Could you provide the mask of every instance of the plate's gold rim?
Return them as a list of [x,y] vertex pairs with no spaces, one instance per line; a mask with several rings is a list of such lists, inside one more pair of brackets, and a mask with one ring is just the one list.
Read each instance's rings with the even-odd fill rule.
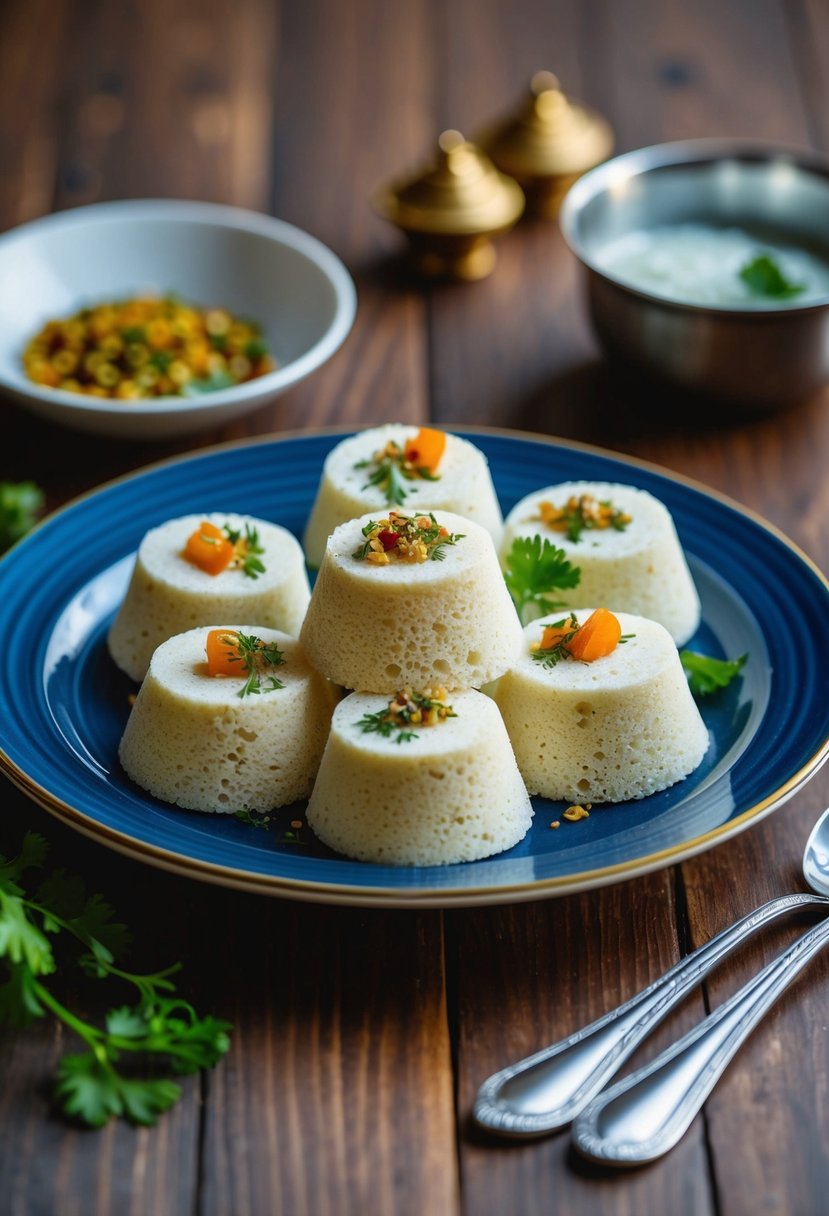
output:
[[[194,858],[150,844],[100,823],[36,783],[0,747],[0,769],[19,789],[49,813],[94,840],[124,854],[170,872],[233,889],[305,901],[379,907],[438,908],[513,903],[578,892],[644,874],[691,857],[742,832],[750,823],[759,821],[795,794],[829,757],[829,734],[812,757],[787,781],[728,823],[683,843],[628,861],[574,875],[499,886],[401,890],[395,887],[365,887],[253,873]],[[773,535],[810,568],[829,593],[829,581],[813,559],[776,526],[756,512],[696,480],[643,459],[577,441],[506,428],[449,425],[447,429],[464,434],[489,434],[593,453],[636,468],[642,468],[689,487],[743,515]],[[223,443],[157,461],[110,480],[69,501],[41,521],[20,544],[64,512],[114,486],[127,482],[154,470],[181,464],[217,453],[302,438],[353,433],[359,427],[340,425],[304,431],[296,430]]]

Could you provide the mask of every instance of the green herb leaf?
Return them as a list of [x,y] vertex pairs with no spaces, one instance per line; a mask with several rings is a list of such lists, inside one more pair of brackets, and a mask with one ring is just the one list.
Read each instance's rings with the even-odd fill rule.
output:
[[103,1127],[112,1116],[122,1116],[137,1124],[151,1126],[156,1122],[157,1116],[170,1108],[180,1097],[180,1086],[167,1079],[136,1080],[124,1078],[91,1052],[80,1054],[65,1055],[58,1066],[57,1097],[66,1113],[93,1127]]
[[[44,865],[46,846],[42,836],[28,834],[18,855],[11,859],[0,857],[0,965],[7,978],[0,985],[0,1022],[22,1027],[50,1012],[87,1045],[86,1053],[66,1055],[58,1065],[57,1096],[65,1112],[93,1127],[100,1127],[112,1116],[122,1116],[137,1124],[150,1124],[180,1096],[179,1086],[167,1078],[147,1078],[119,1072],[119,1060],[126,1055],[159,1061],[172,1073],[182,1074],[213,1066],[228,1049],[230,1024],[210,1016],[200,1018],[189,1003],[177,997],[170,976],[180,969],[178,964],[150,974],[132,974],[116,967],[113,960],[130,939],[125,926],[115,921],[111,906],[99,894],[88,895],[82,881],[59,870],[41,880],[33,899],[26,889],[26,875]],[[136,988],[139,1003],[110,1010],[103,1028],[86,1021],[61,1004],[41,979],[56,970],[55,954],[47,933],[58,938],[63,934],[86,948],[76,961],[85,972],[105,979],[114,977]]]
[[798,295],[805,290],[805,285],[793,283],[787,279],[777,263],[768,253],[759,254],[739,271],[740,278],[754,295],[768,298],[785,299]]
[[506,559],[504,576],[506,584],[522,623],[526,623],[527,609],[532,608],[533,617],[555,610],[563,606],[550,592],[577,587],[580,580],[580,569],[569,561],[563,551],[537,534],[530,537],[519,537],[514,539]]
[[741,670],[747,661],[749,655],[745,654],[734,660],[722,660],[683,649],[680,653],[680,660],[688,678],[689,687],[694,695],[707,696],[728,686]]
[[44,495],[33,481],[15,483],[0,481],[0,553],[9,548],[26,534],[34,524],[37,516],[44,504]]

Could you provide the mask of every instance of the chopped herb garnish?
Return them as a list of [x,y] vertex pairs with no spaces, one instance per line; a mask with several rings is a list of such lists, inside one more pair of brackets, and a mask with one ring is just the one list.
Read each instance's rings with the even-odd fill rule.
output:
[[[259,829],[268,830],[274,816],[268,813],[254,811],[244,805],[234,813],[234,818],[245,825]],[[305,842],[301,836],[301,830],[304,826],[303,820],[291,820],[290,827],[283,832],[281,836],[276,838],[276,843],[297,846],[302,846]]]
[[457,715],[451,706],[446,703],[446,692],[445,688],[429,689],[419,692],[407,687],[396,694],[385,708],[372,714],[366,714],[356,723],[363,733],[377,733],[386,738],[394,737],[397,744],[413,741],[417,736],[417,730],[406,729],[410,727],[430,727]]
[[261,544],[258,530],[247,523],[244,526],[244,534],[239,530],[231,528],[230,524],[224,523],[223,530],[227,538],[234,546],[236,552],[231,566],[242,569],[245,575],[254,579],[258,578],[259,574],[264,573],[266,569],[259,556],[265,552],[264,548]]
[[558,507],[548,501],[540,501],[538,519],[554,531],[564,533],[571,542],[578,543],[584,530],[605,530],[611,528],[617,531],[624,531],[632,521],[632,516],[617,507],[609,500],[598,500],[591,494],[570,495],[564,507]]
[[44,503],[44,496],[38,486],[32,481],[16,483],[0,481],[0,554],[24,536],[36,522],[36,518]]
[[446,528],[440,525],[433,514],[413,516],[406,516],[391,510],[387,518],[369,521],[361,530],[367,541],[351,554],[356,560],[366,560],[375,565],[387,565],[394,561],[420,563],[429,560],[440,561],[445,559],[445,547],[452,546],[464,538],[464,534],[450,534]]
[[253,811],[248,806],[243,806],[234,813],[234,818],[245,825],[266,830],[270,824],[271,818],[269,814]]
[[753,295],[776,299],[792,298],[805,290],[805,284],[796,284],[787,279],[777,263],[769,254],[763,253],[758,255],[739,270],[739,276]]
[[[56,1095],[63,1112],[92,1127],[101,1127],[112,1117],[123,1117],[135,1124],[151,1125],[180,1098],[180,1085],[158,1073],[161,1064],[174,1074],[190,1074],[215,1065],[228,1049],[230,1024],[211,1016],[199,1017],[193,1007],[179,996],[170,977],[180,970],[180,963],[152,973],[134,974],[121,969],[115,961],[129,945],[130,935],[100,894],[88,895],[82,881],[59,869],[43,877],[47,846],[43,836],[27,832],[16,858],[0,857],[0,966],[6,977],[0,988],[0,1021],[21,1029],[50,1013],[87,1045],[84,1053],[63,1055],[58,1064]],[[102,1027],[89,1022],[60,1002],[43,980],[60,969],[58,948],[69,941],[81,947],[74,960],[88,976],[105,980],[113,977],[135,989],[136,1004],[111,1008]],[[133,1065],[148,1064],[152,1075],[141,1077]],[[130,1061],[122,1072],[120,1066],[123,1059]]]
[[406,449],[390,439],[383,449],[376,452],[370,460],[363,460],[354,465],[355,469],[372,469],[362,490],[374,487],[378,488],[385,496],[388,505],[403,505],[405,499],[410,492],[405,483],[420,480],[435,481],[439,480],[439,475],[425,465],[417,463],[407,458]]
[[727,687],[738,674],[746,663],[749,655],[745,654],[734,660],[721,660],[684,649],[679,652],[681,662],[686,674],[691,692],[697,696],[707,696]]
[[591,663],[612,653],[618,644],[629,641],[635,634],[622,635],[618,618],[606,608],[595,609],[580,625],[574,613],[544,627],[540,642],[530,645],[530,651],[533,659],[550,668],[554,667],[563,659],[572,659],[586,663]]
[[571,613],[566,617],[553,623],[545,628],[543,637],[552,631],[556,631],[557,636],[551,638],[548,645],[543,645],[543,641],[530,650],[533,660],[539,662],[546,668],[553,668],[561,661],[570,657],[566,647],[579,630],[580,626],[575,614]]
[[284,655],[276,643],[267,643],[255,636],[233,631],[227,631],[222,640],[226,647],[226,658],[230,664],[239,663],[243,671],[248,673],[246,681],[239,693],[240,697],[283,689],[285,685],[273,675],[267,675],[265,669],[275,669],[285,663]]
[[525,611],[531,606],[536,610],[534,616],[557,610],[564,605],[551,594],[554,590],[575,588],[580,580],[580,569],[571,564],[562,550],[557,548],[547,540],[536,536],[514,539],[506,560],[505,581],[521,621],[525,624]]

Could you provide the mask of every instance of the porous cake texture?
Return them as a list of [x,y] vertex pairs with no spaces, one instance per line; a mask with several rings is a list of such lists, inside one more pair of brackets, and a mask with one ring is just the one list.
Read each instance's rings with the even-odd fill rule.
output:
[[364,733],[359,724],[362,717],[380,712],[389,704],[386,697],[354,693],[338,705],[307,812],[307,821],[320,839],[335,850],[362,861],[399,865],[440,865],[480,859],[509,848],[522,839],[531,824],[532,810],[498,709],[490,699],[474,691],[462,691],[447,697],[457,715],[431,727],[419,728],[415,739],[400,743],[375,733]]
[[[634,635],[607,656],[587,664],[567,657],[550,669],[531,657],[530,644],[540,640],[544,625],[561,620],[561,614],[553,614],[529,625],[524,631],[525,643],[520,660],[499,682],[494,694],[503,716],[522,775],[530,793],[577,803],[615,802],[641,798],[674,784],[698,768],[709,745],[708,733],[691,694],[674,643],[664,627],[643,617],[617,612],[623,635]],[[592,609],[575,610],[579,623],[584,623]]]
[[[326,458],[318,490],[304,536],[303,544],[310,566],[319,567],[328,537],[342,523],[371,511],[385,511],[390,505],[382,488],[367,484],[372,468],[358,466],[369,460],[391,440],[403,448],[418,431],[417,427],[392,424],[362,431],[338,444]],[[447,510],[476,521],[489,532],[497,547],[502,536],[503,520],[486,458],[473,444],[455,435],[446,434],[446,446],[437,471],[438,480],[405,480],[406,497],[399,509],[414,512],[430,509]]]
[[330,536],[300,636],[311,663],[332,681],[350,689],[391,694],[405,685],[421,688],[438,684],[448,689],[475,688],[505,672],[518,654],[521,643],[521,628],[504,583],[490,535],[481,526],[448,512],[434,511],[437,522],[463,538],[443,549],[443,561],[399,562],[379,566],[352,556],[364,544],[363,526],[383,516],[380,511],[340,525]]
[[[700,602],[671,517],[663,503],[645,491],[616,483],[576,481],[547,487],[525,497],[513,508],[506,520],[501,555],[504,560],[514,538],[538,534],[566,552],[568,558],[581,569],[580,584],[574,589],[557,593],[557,598],[569,607],[589,603],[600,604],[615,612],[632,612],[662,623],[679,646],[684,645],[699,627]],[[608,501],[632,518],[622,531],[612,527],[583,531],[577,541],[541,522],[538,512],[543,501],[562,507],[570,497],[587,494],[599,502]]]
[[194,810],[233,814],[245,806],[258,812],[289,804],[309,794],[322,754],[336,697],[334,689],[309,666],[298,642],[286,634],[256,626],[239,625],[227,627],[278,645],[286,661],[273,672],[285,687],[239,697],[245,678],[208,676],[205,647],[208,628],[197,628],[167,640],[157,649],[133,707],[118,751],[125,771],[137,784],[163,801]]
[[[234,514],[208,513],[177,518],[149,531],[141,542],[127,593],[109,634],[107,643],[114,662],[134,680],[142,681],[155,648],[169,638],[199,625],[224,625],[229,620],[244,619],[297,636],[311,594],[300,545],[289,531],[273,523]],[[216,575],[207,573],[182,556],[189,537],[205,521],[243,531],[246,524],[256,529],[264,552],[258,556],[265,568],[255,579],[245,574],[241,568],[229,568]]]

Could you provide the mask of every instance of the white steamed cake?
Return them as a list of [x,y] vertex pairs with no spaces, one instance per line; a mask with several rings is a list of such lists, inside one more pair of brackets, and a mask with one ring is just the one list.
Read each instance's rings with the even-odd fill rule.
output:
[[[413,425],[389,424],[363,431],[342,441],[328,455],[324,464],[320,483],[304,535],[303,543],[309,564],[316,567],[321,563],[328,536],[342,523],[371,511],[377,514],[390,506],[382,489],[366,484],[372,469],[356,467],[393,441],[403,448],[419,429]],[[482,452],[467,440],[447,433],[445,449],[437,470],[437,481],[418,479],[404,482],[406,497],[400,509],[409,512],[437,509],[447,510],[475,521],[488,530],[497,546],[501,539],[503,520],[486,459]]]
[[389,697],[354,693],[338,705],[307,812],[307,821],[322,842],[357,860],[396,865],[441,865],[483,858],[512,847],[528,832],[533,811],[496,705],[480,692],[462,691],[446,695],[457,716],[416,731],[416,739],[400,743],[377,733],[364,733],[358,724],[365,714],[374,714],[387,708]]
[[[118,666],[135,681],[143,679],[155,648],[168,638],[199,625],[223,625],[229,620],[249,620],[297,636],[311,594],[301,548],[292,534],[280,526],[245,515],[211,513],[177,518],[149,531],[141,542],[127,593],[108,636],[109,652]],[[266,570],[253,579],[238,568],[229,568],[216,575],[207,573],[182,556],[189,537],[205,520],[220,528],[226,524],[244,532],[245,523],[257,529],[264,552],[259,556]]]
[[239,697],[245,677],[208,676],[205,649],[208,627],[194,629],[165,641],[154,653],[148,672],[135,701],[118,752],[126,774],[155,797],[188,809],[233,814],[244,806],[261,811],[288,804],[309,794],[324,747],[336,691],[308,665],[299,643],[286,634],[258,626],[236,625],[227,627],[278,645],[286,661],[273,672],[285,688]]
[[[501,553],[504,560],[514,538],[538,534],[562,550],[582,574],[577,588],[556,592],[556,598],[568,607],[592,603],[602,605],[614,612],[631,612],[663,623],[678,645],[684,645],[696,631],[700,620],[700,602],[671,517],[663,503],[645,491],[614,483],[578,481],[549,486],[524,497],[507,516]],[[612,528],[584,530],[577,541],[570,540],[566,534],[551,528],[539,520],[539,504],[545,501],[561,508],[571,496],[590,495],[598,502],[608,501],[631,517],[623,531]]]
[[[673,641],[663,625],[639,616],[617,613],[623,634],[635,635],[604,657],[587,664],[568,657],[549,669],[531,656],[530,644],[541,640],[543,625],[562,620],[561,612],[537,620],[525,629],[522,657],[499,682],[495,692],[527,789],[533,794],[580,803],[615,802],[640,798],[670,786],[690,774],[701,763],[708,746],[708,733],[692,696]],[[590,608],[574,612],[580,624],[588,618]]]
[[423,687],[438,683],[449,689],[478,687],[504,673],[518,653],[522,632],[501,574],[491,536],[479,525],[451,513],[435,511],[436,522],[464,538],[444,549],[444,561],[396,562],[380,567],[352,556],[365,541],[361,528],[384,515],[379,511],[340,525],[329,539],[300,636],[311,663],[328,678],[349,689],[391,694],[404,685]]

